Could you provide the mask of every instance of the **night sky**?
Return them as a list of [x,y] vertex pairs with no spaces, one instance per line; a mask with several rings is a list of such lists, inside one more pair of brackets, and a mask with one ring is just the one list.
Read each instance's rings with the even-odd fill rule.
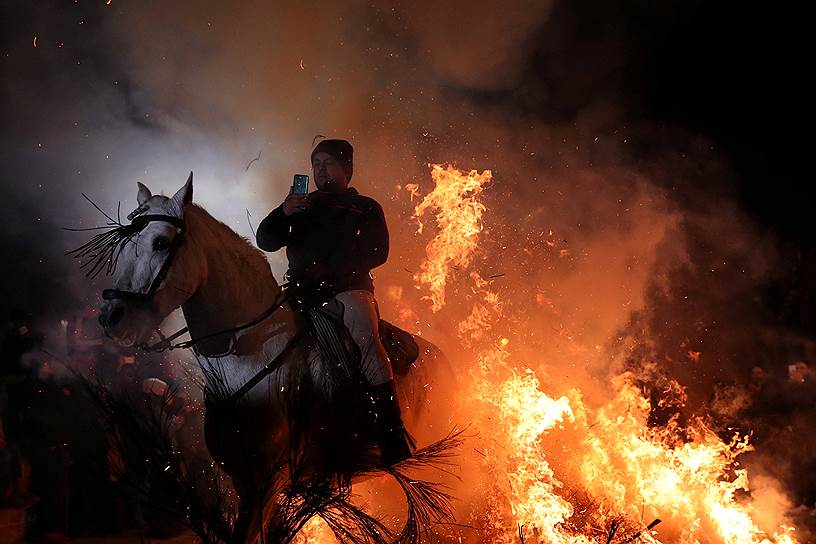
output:
[[[666,152],[707,153],[723,163],[723,174],[700,183],[691,193],[732,196],[763,231],[777,237],[788,251],[808,253],[816,241],[810,223],[815,203],[805,195],[804,161],[809,154],[803,149],[806,57],[798,15],[783,4],[772,7],[734,2],[581,2],[523,3],[497,12],[489,1],[448,7],[352,4],[339,11],[346,32],[358,28],[356,45],[368,56],[376,83],[377,59],[400,51],[402,63],[388,68],[427,80],[424,84],[456,104],[462,117],[489,111],[535,123],[565,125],[597,116],[590,124],[599,132],[631,131],[630,160],[635,164],[648,162]],[[231,129],[240,133],[239,120],[213,103],[212,115],[202,119],[200,108],[182,102],[187,94],[206,95],[209,89],[189,89],[185,80],[143,84],[144,65],[162,61],[194,65],[212,55],[182,33],[168,36],[172,22],[148,19],[169,9],[193,20],[204,19],[224,32],[259,32],[261,25],[245,28],[242,20],[263,6],[250,4],[241,14],[174,3],[142,9],[131,2],[11,2],[4,2],[2,22],[3,194],[4,265],[9,278],[3,290],[7,299],[29,290],[38,248],[60,234],[42,232],[70,219],[53,209],[52,197],[71,207],[82,204],[62,200],[100,182],[86,177],[103,169],[87,164],[93,153],[109,154],[97,143],[115,133],[136,139],[140,154],[150,155],[150,146],[178,132],[178,123],[188,123],[200,148],[214,145],[209,128],[224,121],[215,141]],[[307,49],[311,59],[335,58],[336,52],[328,43],[309,43],[309,33],[323,33],[309,17],[310,7],[300,6],[287,24],[302,24],[294,49]],[[495,55],[485,55],[477,38],[444,37],[448,20],[496,37]],[[357,66],[342,86],[372,86]],[[44,271],[38,282],[56,288],[60,281]],[[259,37],[285,51],[287,44],[272,35]],[[326,131],[317,123],[302,128],[304,133]],[[160,95],[169,87],[183,90],[172,97]],[[679,198],[697,199],[680,186]],[[411,112],[412,123],[421,128],[424,121]],[[6,262],[10,253],[23,255]],[[384,81],[391,76],[380,69]]]

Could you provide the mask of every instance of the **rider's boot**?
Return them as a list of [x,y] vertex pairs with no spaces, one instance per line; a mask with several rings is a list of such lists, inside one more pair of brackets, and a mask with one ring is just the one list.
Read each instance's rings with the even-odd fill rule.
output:
[[382,384],[369,387],[366,393],[369,403],[369,411],[372,421],[375,440],[380,448],[382,463],[388,467],[411,457],[415,445],[405,429],[400,414],[400,410],[394,385],[394,380]]

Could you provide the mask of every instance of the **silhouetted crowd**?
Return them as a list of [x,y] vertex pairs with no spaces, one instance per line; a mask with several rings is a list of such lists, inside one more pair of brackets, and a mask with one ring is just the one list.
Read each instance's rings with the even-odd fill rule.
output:
[[[32,317],[17,309],[8,316],[0,345],[0,527],[9,542],[49,542],[76,536],[96,536],[129,532],[154,536],[169,536],[183,529],[145,508],[144,499],[118,477],[125,468],[88,388],[88,383],[97,383],[113,391],[155,400],[163,398],[174,379],[172,366],[160,356],[129,351],[115,345],[101,336],[93,310],[88,309],[72,320],[55,324],[54,331],[43,334],[36,329]],[[179,426],[184,426],[184,414],[190,412],[189,399],[178,393],[173,400]]]

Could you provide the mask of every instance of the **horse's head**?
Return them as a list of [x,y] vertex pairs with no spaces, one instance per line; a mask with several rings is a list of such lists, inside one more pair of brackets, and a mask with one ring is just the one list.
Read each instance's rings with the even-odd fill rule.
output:
[[203,269],[197,261],[204,258],[187,236],[184,215],[185,208],[192,200],[193,188],[192,171],[187,181],[171,198],[153,194],[145,185],[139,183],[137,199],[139,207],[130,215],[132,234],[122,247],[113,272],[114,288],[104,290],[99,320],[107,335],[120,341],[140,345],[146,343],[152,334],[165,318],[194,294],[202,282]]

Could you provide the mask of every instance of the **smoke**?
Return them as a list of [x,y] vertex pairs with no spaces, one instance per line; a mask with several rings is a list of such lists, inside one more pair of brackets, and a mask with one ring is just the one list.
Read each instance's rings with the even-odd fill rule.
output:
[[517,86],[533,52],[535,34],[545,23],[552,9],[552,2],[520,1],[507,4],[494,1],[482,1],[465,3],[444,3],[423,1],[405,5],[405,25],[416,39],[415,48],[443,84],[454,85],[476,90],[497,91],[512,89]]
[[[308,155],[315,135],[350,138],[355,147],[355,186],[382,202],[392,231],[392,256],[376,273],[383,314],[397,320],[396,303],[426,308],[412,282],[427,239],[416,236],[406,182],[429,191],[428,162],[450,162],[464,169],[492,169],[495,180],[484,196],[488,212],[476,267],[507,306],[505,333],[520,359],[548,368],[549,387],[557,394],[579,384],[590,398],[604,399],[607,377],[649,359],[689,388],[689,411],[707,404],[717,383],[746,381],[764,347],[756,333],[771,320],[763,296],[765,284],[785,273],[773,243],[741,210],[735,174],[712,141],[650,119],[641,96],[645,48],[672,20],[679,8],[600,7],[590,2],[527,2],[309,3],[146,1],[134,5],[114,0],[109,4],[12,3],[4,23],[4,77],[9,119],[3,134],[1,195],[13,213],[3,214],[4,298],[40,311],[58,312],[75,303],[92,304],[104,280],[87,284],[62,253],[81,241],[59,227],[98,225],[102,219],[79,195],[83,191],[114,214],[119,201],[124,215],[134,207],[137,181],[170,195],[195,171],[195,200],[244,236],[286,196],[293,172],[309,172]],[[441,344],[454,359],[463,354],[454,329],[473,304],[468,282],[453,284],[449,310],[411,322],[412,329]],[[269,256],[277,278],[286,270],[282,253]],[[402,290],[400,301],[387,295],[391,286]]]

